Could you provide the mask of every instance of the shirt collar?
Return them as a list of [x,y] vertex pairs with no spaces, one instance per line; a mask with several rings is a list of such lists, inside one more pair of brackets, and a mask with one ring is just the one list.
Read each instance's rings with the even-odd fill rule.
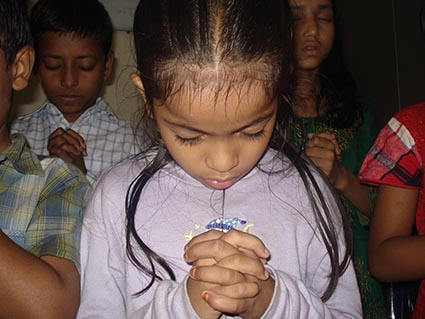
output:
[[12,142],[6,150],[0,153],[0,162],[6,161],[12,165],[15,170],[22,174],[29,174],[43,176],[44,172],[41,165],[39,160],[36,154],[29,149],[24,138],[22,134],[14,134],[10,136]]
[[[110,119],[118,120],[112,108],[102,97],[98,97],[94,105],[90,107],[79,117],[75,123],[83,121],[88,118],[92,115],[99,114],[106,114]],[[49,101],[46,102],[44,106],[48,111],[50,113],[55,116],[59,116],[62,120],[67,122],[63,115],[57,107]]]

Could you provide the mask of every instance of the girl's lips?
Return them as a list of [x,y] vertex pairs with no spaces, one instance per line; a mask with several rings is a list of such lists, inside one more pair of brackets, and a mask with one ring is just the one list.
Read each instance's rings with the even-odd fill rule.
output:
[[305,54],[313,56],[313,55],[317,55],[320,51],[320,46],[317,44],[308,44],[304,46],[302,50]]
[[224,180],[206,179],[204,179],[204,182],[208,187],[219,190],[226,189],[230,187],[235,184],[238,179],[236,177]]

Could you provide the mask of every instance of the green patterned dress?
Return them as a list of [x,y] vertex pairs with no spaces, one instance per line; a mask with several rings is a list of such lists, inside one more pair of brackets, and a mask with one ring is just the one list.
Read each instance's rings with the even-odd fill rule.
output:
[[[302,149],[307,139],[307,134],[315,132],[328,132],[332,133],[336,136],[341,152],[341,163],[350,171],[357,176],[361,165],[365,156],[375,139],[377,131],[375,125],[375,118],[372,112],[366,110],[363,114],[363,119],[359,118],[352,128],[340,129],[331,128],[326,124],[331,122],[330,116],[325,115],[318,117],[308,118],[294,117],[288,131],[288,138],[298,149]],[[354,254],[353,259],[360,290],[363,306],[364,318],[371,319],[376,319],[385,318],[385,312],[384,301],[381,287],[379,283],[372,278],[368,270],[367,255],[367,243],[368,235],[367,231],[368,219],[362,214],[347,200],[341,195],[342,201],[351,217],[351,226],[353,234],[354,244]]]

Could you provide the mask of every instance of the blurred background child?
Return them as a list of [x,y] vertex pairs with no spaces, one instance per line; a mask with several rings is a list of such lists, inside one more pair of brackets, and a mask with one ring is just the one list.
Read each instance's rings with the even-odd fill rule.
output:
[[37,111],[19,118],[12,123],[11,132],[21,132],[26,138],[32,150],[38,154],[58,156],[75,164],[87,177],[92,184],[104,169],[139,151],[139,141],[135,137],[130,121],[118,119],[112,109],[100,95],[104,81],[111,75],[114,59],[114,53],[111,49],[112,35],[112,27],[110,18],[103,5],[97,0],[40,0],[32,7],[31,18],[31,26],[36,54],[36,71],[39,76],[47,100]]
[[370,210],[369,189],[358,182],[357,175],[361,164],[376,135],[375,118],[372,112],[359,102],[354,81],[344,65],[341,52],[341,41],[337,23],[337,10],[335,0],[289,0],[293,17],[293,34],[295,65],[292,82],[292,90],[289,101],[286,105],[286,111],[293,114],[288,127],[288,140],[307,155],[328,178],[329,182],[336,188],[347,210],[350,214],[354,241],[354,264],[360,288],[365,318],[376,319],[385,317],[384,301],[381,286],[369,273],[367,259],[367,229]]

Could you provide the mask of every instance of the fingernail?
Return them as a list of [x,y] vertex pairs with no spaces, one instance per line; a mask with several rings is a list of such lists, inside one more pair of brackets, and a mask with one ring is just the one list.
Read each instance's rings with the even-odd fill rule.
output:
[[268,271],[266,270],[265,269],[264,276],[265,274],[265,279],[268,279],[270,275]]
[[270,257],[270,253],[268,249],[267,248],[264,250],[266,257]]
[[202,293],[202,299],[207,302],[209,297],[208,293],[205,291]]

